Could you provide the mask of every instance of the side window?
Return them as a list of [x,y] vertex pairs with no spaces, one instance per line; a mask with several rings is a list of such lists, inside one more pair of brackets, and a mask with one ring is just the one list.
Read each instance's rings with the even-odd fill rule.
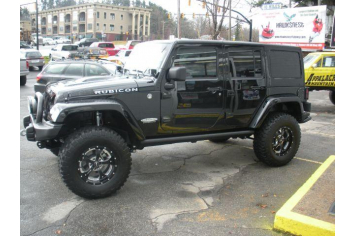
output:
[[55,64],[47,66],[45,70],[41,73],[46,74],[51,74],[58,75],[62,74],[65,69],[67,66],[67,64]]
[[202,78],[200,79],[207,78],[215,78],[217,75],[217,52],[215,48],[182,48],[177,51],[173,66],[180,67],[184,66],[187,70],[187,78],[191,78],[195,79]]
[[262,77],[262,64],[261,51],[259,50],[252,50],[234,51],[231,49],[229,49],[229,57],[234,64],[236,71],[236,76],[234,75],[233,74],[232,66],[230,67],[232,76],[234,77]]
[[65,72],[65,75],[74,76],[83,76],[83,74],[84,64],[73,64],[69,65]]
[[270,70],[272,78],[275,79],[281,78],[288,79],[301,79],[302,77],[301,66],[300,60],[303,58],[300,59],[300,55],[298,52],[294,51],[272,50],[270,53]]
[[96,76],[109,75],[109,73],[104,69],[99,66],[96,65],[86,64],[85,68],[85,72],[86,76]]
[[335,67],[335,57],[333,56],[327,56],[323,58],[323,62],[322,67]]
[[317,67],[322,67],[322,57],[320,60],[319,59],[317,63],[315,63],[317,69]]

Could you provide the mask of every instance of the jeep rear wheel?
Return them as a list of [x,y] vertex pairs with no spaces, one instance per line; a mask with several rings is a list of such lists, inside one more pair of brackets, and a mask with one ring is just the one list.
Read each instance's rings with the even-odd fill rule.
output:
[[112,130],[102,127],[86,127],[75,132],[66,139],[59,152],[60,162],[60,172],[63,180],[70,190],[81,197],[88,198],[101,198],[109,196],[121,188],[126,181],[129,175],[132,161],[129,149],[122,137]]
[[254,149],[255,153],[259,160],[265,163],[270,166],[281,166],[285,165],[291,161],[294,157],[298,150],[300,144],[301,136],[301,131],[298,123],[296,119],[292,116],[288,114],[284,113],[271,113],[267,118],[262,125],[260,129],[256,130],[255,135],[254,144]]

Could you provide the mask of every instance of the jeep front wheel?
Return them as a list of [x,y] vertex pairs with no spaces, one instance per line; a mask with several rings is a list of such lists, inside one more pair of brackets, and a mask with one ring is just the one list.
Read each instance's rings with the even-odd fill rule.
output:
[[278,112],[280,113],[271,113],[267,118],[262,125],[260,129],[256,130],[255,134],[254,143],[254,149],[255,153],[259,160],[270,166],[281,166],[285,165],[291,161],[294,157],[298,150],[300,144],[301,136],[301,131],[298,123],[296,119],[292,116],[288,114]]
[[102,127],[86,127],[75,132],[66,139],[59,152],[60,162],[59,166],[61,175],[64,182],[71,191],[80,196],[86,198],[101,198],[109,196],[121,188],[126,181],[129,175],[131,167],[131,155],[127,145],[122,137],[112,130]]

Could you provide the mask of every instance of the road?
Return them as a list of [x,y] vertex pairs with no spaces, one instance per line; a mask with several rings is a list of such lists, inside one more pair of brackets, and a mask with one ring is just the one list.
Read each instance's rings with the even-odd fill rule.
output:
[[[58,170],[58,159],[47,150],[39,150],[35,144],[21,137],[21,194],[20,203],[21,235],[183,235],[282,235],[272,230],[274,214],[320,165],[330,155],[335,154],[335,108],[328,99],[328,92],[310,92],[313,120],[302,125],[302,142],[296,157],[289,165],[279,168],[271,168],[257,161],[253,151],[251,140],[234,139],[222,144],[215,144],[208,141],[202,141],[195,144],[187,143],[150,147],[132,154],[133,160],[132,172],[126,184],[119,192],[108,198],[99,200],[87,200],[79,197],[68,190],[61,180]],[[26,97],[32,95],[37,72],[30,72],[27,85],[20,88],[21,96],[20,108],[21,118],[27,114]],[[22,119],[19,127],[22,129]]]

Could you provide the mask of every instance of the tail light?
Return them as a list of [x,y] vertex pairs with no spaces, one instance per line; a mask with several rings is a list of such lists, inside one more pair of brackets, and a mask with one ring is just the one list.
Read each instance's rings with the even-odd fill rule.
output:
[[307,86],[305,89],[305,97],[304,95],[306,101],[307,100],[309,99],[309,89]]
[[36,80],[37,82],[41,79],[42,75],[41,73],[37,75]]
[[29,63],[30,62],[26,61],[26,66],[28,70],[29,68]]
[[44,59],[44,57],[40,57],[39,59]]

